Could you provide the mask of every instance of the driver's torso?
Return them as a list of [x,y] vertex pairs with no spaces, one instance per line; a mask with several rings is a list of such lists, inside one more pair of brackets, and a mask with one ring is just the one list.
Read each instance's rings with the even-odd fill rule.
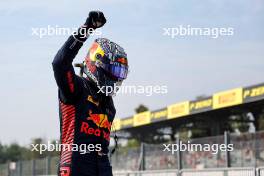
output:
[[[70,172],[76,168],[81,169],[81,165],[87,161],[87,160],[91,160],[88,153],[84,153],[85,148],[84,147],[89,145],[89,150],[95,152],[101,149],[101,152],[107,154],[110,139],[110,135],[111,127],[115,114],[115,110],[112,99],[111,97],[95,97],[94,91],[91,85],[88,80],[79,77],[80,85],[82,85],[81,94],[79,99],[73,102],[70,102],[60,94],[60,122],[61,140],[61,144],[69,145],[74,146],[69,150],[61,150],[60,161],[60,174]],[[81,145],[82,147],[82,151],[79,151]],[[92,143],[94,147],[91,146]]]

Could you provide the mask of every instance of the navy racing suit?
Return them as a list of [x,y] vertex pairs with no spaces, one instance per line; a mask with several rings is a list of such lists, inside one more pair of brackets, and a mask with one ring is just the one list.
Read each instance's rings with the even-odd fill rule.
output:
[[[111,127],[116,111],[111,96],[106,96],[98,92],[97,86],[87,78],[81,77],[76,75],[72,64],[73,60],[86,39],[81,38],[77,36],[70,36],[68,39],[56,55],[52,63],[54,74],[58,88],[60,127],[60,135],[61,145],[70,146],[70,150],[63,148],[60,153],[59,171],[58,175],[63,176],[112,176],[112,169],[107,155],[110,138]],[[84,145],[89,146],[89,150],[84,155],[79,151],[73,150],[73,146],[82,146]]]

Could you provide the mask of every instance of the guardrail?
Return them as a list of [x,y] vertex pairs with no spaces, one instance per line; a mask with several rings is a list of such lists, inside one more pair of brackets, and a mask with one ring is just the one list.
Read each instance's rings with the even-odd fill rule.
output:
[[[257,175],[257,173],[255,168],[244,167],[242,168],[223,168],[196,170],[192,169],[174,170],[162,170],[144,171],[140,171],[122,172],[116,172],[115,171],[114,176],[264,176],[264,175]],[[264,168],[262,169],[257,169],[261,172],[260,173],[264,174]]]
[[114,172],[114,176],[179,176],[179,174],[180,174],[178,170],[153,170],[151,171],[136,171],[124,172],[126,171],[122,172]]
[[180,175],[181,176],[257,176],[256,174],[256,170],[255,168],[247,167],[243,167],[239,168],[225,168],[207,169],[199,170],[189,169],[185,169],[181,170]]

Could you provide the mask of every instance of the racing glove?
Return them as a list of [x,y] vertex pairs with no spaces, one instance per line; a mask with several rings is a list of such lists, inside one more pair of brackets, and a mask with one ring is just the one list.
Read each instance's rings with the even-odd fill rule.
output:
[[81,42],[85,42],[88,37],[88,35],[96,29],[102,27],[106,22],[106,18],[104,16],[103,12],[97,11],[91,11],[88,16],[83,26],[82,26],[73,34],[74,38]]

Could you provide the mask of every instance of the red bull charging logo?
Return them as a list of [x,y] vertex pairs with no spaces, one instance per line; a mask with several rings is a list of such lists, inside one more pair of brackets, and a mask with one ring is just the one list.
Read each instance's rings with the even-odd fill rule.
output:
[[[82,122],[82,123],[81,127],[80,132],[85,133],[89,135],[94,135],[99,137],[99,136],[103,135],[103,139],[104,138],[109,141],[110,139],[110,132],[112,123],[110,121],[109,123],[108,116],[105,114],[93,114],[92,111],[89,111],[89,117],[87,117],[87,120],[91,122],[91,121],[95,124],[96,124],[98,128],[97,129],[93,128],[86,122]],[[107,132],[101,129],[100,128],[104,128],[107,129]]]
[[109,130],[110,132],[112,123],[108,121],[108,116],[105,114],[93,114],[92,111],[89,111],[89,116],[91,116],[86,119],[89,120],[90,120],[94,122],[97,126],[101,128],[105,128]]

